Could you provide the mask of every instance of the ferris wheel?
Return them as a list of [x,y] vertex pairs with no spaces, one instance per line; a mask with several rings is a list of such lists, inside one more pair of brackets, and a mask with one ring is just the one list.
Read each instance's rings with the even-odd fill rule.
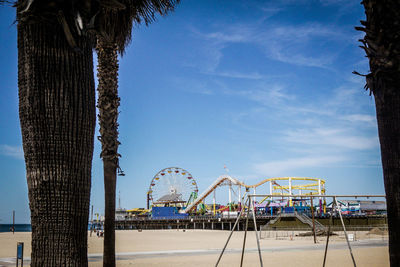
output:
[[187,171],[181,168],[177,167],[170,167],[163,169],[156,174],[151,181],[149,189],[147,193],[147,204],[148,208],[154,205],[183,205],[188,201],[192,194],[198,194],[198,189],[197,184],[195,180],[191,174]]

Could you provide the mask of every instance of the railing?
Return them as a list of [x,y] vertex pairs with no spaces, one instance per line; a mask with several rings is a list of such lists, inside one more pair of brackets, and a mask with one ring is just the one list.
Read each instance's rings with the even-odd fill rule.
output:
[[[313,227],[313,220],[306,215],[307,214],[302,214],[295,212],[295,216],[302,222],[309,225],[312,229]],[[317,229],[317,230],[326,232],[326,227],[316,220],[314,220],[314,224]]]
[[[311,228],[302,226],[278,227],[268,227],[265,225],[260,227],[260,238],[287,239],[299,238],[303,239],[312,238],[311,234],[307,235],[303,235],[300,233],[310,233]],[[351,241],[375,239],[388,240],[388,227],[387,223],[382,225],[371,225],[367,226],[359,225],[346,225],[346,229],[347,233],[353,235],[353,240]],[[342,226],[335,225],[330,227],[330,232],[333,233],[333,239],[344,240],[345,236]]]

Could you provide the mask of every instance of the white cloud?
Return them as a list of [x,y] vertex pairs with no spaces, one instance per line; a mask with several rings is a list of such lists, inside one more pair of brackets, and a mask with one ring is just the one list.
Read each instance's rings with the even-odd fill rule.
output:
[[247,32],[236,32],[228,33],[218,32],[214,32],[212,33],[204,34],[203,36],[204,38],[213,40],[217,42],[218,43],[229,43],[246,42],[251,37],[245,33]]
[[352,122],[359,123],[357,122],[363,123],[367,123],[367,124],[372,126],[376,126],[376,119],[374,116],[363,114],[353,114],[349,115],[346,115],[341,117],[341,119],[346,120]]
[[345,0],[320,0],[321,4],[324,5],[339,5],[341,6],[346,5],[347,7],[359,4],[359,1]]
[[285,133],[283,137],[284,141],[292,143],[303,144],[315,146],[323,146],[332,148],[336,148],[356,150],[366,150],[378,147],[379,143],[377,137],[358,136],[351,133],[346,133],[344,129],[332,128],[305,128],[303,129],[290,130]]
[[0,154],[18,159],[24,159],[24,156],[23,151],[21,146],[20,146],[1,145],[0,146]]
[[273,7],[269,5],[268,7],[262,7],[261,9],[263,13],[262,21],[268,19],[273,16],[277,14],[283,10],[283,8],[279,7]]
[[321,43],[324,42],[328,43],[337,42],[345,42],[349,39],[347,34],[334,26],[326,25],[315,23],[301,25],[278,25],[238,24],[226,26],[220,25],[221,30],[207,33],[202,33],[195,29],[191,29],[197,38],[203,39],[208,51],[204,54],[209,56],[208,60],[213,61],[212,68],[206,68],[210,71],[214,71],[218,66],[223,54],[222,50],[230,44],[239,43],[253,44],[259,47],[267,57],[278,61],[295,65],[327,68],[337,56],[334,54],[329,54],[325,52],[322,54],[317,54],[314,44],[315,38],[324,39],[317,42]]
[[[282,101],[289,100],[293,100],[296,96],[288,94],[284,90],[284,86],[278,84],[272,85],[268,85],[262,84],[253,89],[239,90],[235,90],[224,88],[223,93],[227,95],[233,95],[245,97],[249,100],[257,102],[265,106],[269,106],[281,103]],[[257,88],[260,87],[260,89]]]
[[286,176],[291,175],[296,176],[295,172],[302,168],[313,167],[320,167],[329,166],[336,163],[341,162],[346,160],[346,158],[339,156],[316,156],[312,157],[305,157],[291,158],[283,160],[271,161],[263,163],[255,164],[253,166],[256,173],[269,177],[274,176]]
[[[200,60],[199,70],[205,71],[211,74],[217,69],[223,57],[223,50],[231,44],[238,43],[256,45],[265,56],[274,60],[294,65],[313,67],[328,68],[336,57],[336,54],[318,53],[314,46],[314,42],[319,38],[318,44],[343,42],[347,43],[350,38],[341,30],[334,26],[315,23],[311,23],[302,25],[265,25],[261,23],[250,24],[220,25],[218,30],[213,32],[203,33],[196,29],[192,29],[192,33],[199,39],[204,41],[200,53],[204,60]],[[241,78],[248,78],[246,75]],[[240,76],[236,75],[237,79]]]
[[301,54],[293,54],[289,53],[284,47],[278,45],[276,46],[271,46],[266,49],[266,54],[273,59],[278,61],[295,65],[313,67],[319,67],[324,68],[333,61],[333,56],[317,57],[306,56]]
[[225,77],[233,78],[244,79],[257,80],[265,78],[266,77],[257,72],[248,73],[244,73],[233,71],[225,71],[219,72],[215,71],[210,73],[205,73],[208,74]]
[[203,56],[199,55],[199,62],[201,62],[201,65],[199,66],[201,71],[206,72],[210,72],[210,73],[214,72],[219,65],[221,60],[223,56],[222,50],[225,46],[222,44],[214,43],[210,43],[205,45],[202,47],[202,52]]

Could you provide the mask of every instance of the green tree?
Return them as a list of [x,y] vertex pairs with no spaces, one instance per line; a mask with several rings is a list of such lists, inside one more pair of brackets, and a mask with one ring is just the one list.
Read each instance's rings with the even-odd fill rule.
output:
[[363,44],[361,47],[365,50],[366,54],[369,59],[370,73],[366,77],[366,84],[365,88],[370,90],[374,96],[376,109],[379,136],[385,189],[386,193],[389,233],[389,246],[390,262],[391,266],[400,266],[400,155],[400,2],[397,0],[366,0],[362,1],[365,9],[366,21],[360,21],[364,27],[356,27],[356,29],[366,32],[364,39],[360,40]]
[[143,0],[139,1],[127,0],[122,0],[119,2],[113,0],[103,4],[95,22],[95,27],[97,35],[98,75],[99,84],[98,87],[98,102],[97,106],[99,110],[100,138],[102,146],[101,158],[103,159],[105,198],[104,246],[103,261],[103,266],[115,266],[115,203],[117,171],[120,171],[118,148],[119,144],[118,137],[118,108],[120,100],[118,96],[118,53],[122,54],[130,41],[132,28],[134,24],[139,24],[143,22],[147,25],[153,21],[156,13],[163,15],[173,10],[178,1],[172,0]]
[[94,140],[95,120],[95,93],[92,52],[95,38],[82,32],[84,25],[88,24],[92,16],[91,0],[75,1],[44,1],[20,0],[15,3],[17,10],[19,114],[20,119],[31,215],[32,233],[32,243],[31,266],[87,266],[87,234],[91,180],[91,168]]

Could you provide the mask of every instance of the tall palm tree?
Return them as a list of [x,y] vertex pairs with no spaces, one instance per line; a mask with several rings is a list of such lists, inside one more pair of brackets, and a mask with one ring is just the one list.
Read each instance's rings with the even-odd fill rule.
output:
[[92,52],[95,39],[88,34],[83,34],[83,25],[88,24],[92,16],[91,0],[73,1],[46,1],[18,0],[15,4],[17,9],[19,114],[21,127],[31,214],[32,234],[32,243],[31,266],[87,266],[87,230],[89,209],[91,178],[91,167],[93,150],[95,123],[95,93]]
[[376,109],[384,180],[386,194],[389,232],[389,246],[390,262],[391,266],[400,266],[400,155],[400,2],[397,0],[366,0],[362,1],[365,9],[366,21],[360,21],[364,27],[356,27],[356,29],[366,32],[364,39],[360,40],[363,44],[362,48],[364,49],[369,60],[370,72],[366,77],[366,84],[365,88],[370,90],[374,96]]
[[104,249],[103,258],[103,266],[115,266],[115,199],[117,171],[120,171],[118,148],[119,144],[118,137],[118,108],[119,104],[118,89],[118,53],[123,54],[124,50],[131,39],[132,25],[143,22],[147,25],[153,21],[157,12],[163,15],[172,10],[179,0],[142,0],[138,1],[130,0],[122,0],[118,2],[115,0],[108,0],[107,4],[101,3],[101,10],[98,17],[94,23],[97,34],[98,74],[99,83],[98,88],[98,102],[97,107],[99,108],[100,140],[102,144],[102,149],[101,156],[103,160],[105,195]]

